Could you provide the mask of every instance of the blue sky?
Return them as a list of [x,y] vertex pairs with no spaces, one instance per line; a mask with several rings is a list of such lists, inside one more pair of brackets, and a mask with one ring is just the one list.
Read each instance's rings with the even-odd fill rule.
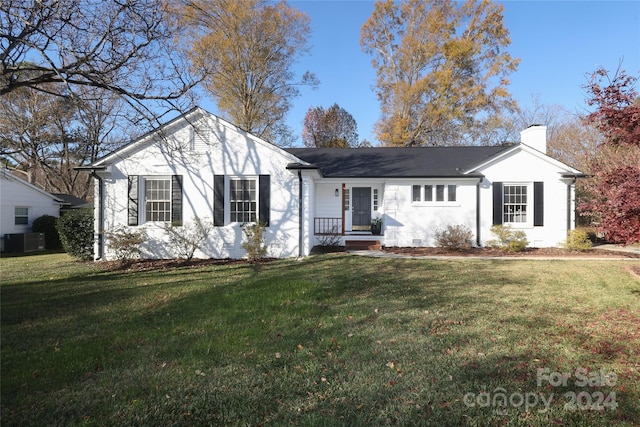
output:
[[[499,2],[504,5],[504,23],[511,35],[510,53],[521,60],[518,70],[510,76],[510,92],[524,109],[529,106],[533,95],[537,95],[543,104],[559,105],[572,112],[585,110],[585,92],[581,87],[586,81],[585,75],[600,67],[614,71],[622,58],[624,69],[630,74],[640,76],[640,1],[512,1]],[[379,104],[372,88],[375,82],[375,72],[371,65],[370,57],[362,52],[359,44],[361,27],[371,14],[375,2],[367,0],[290,0],[289,4],[307,13],[311,20],[312,35],[310,39],[311,51],[297,65],[298,72],[308,70],[315,73],[321,82],[317,90],[303,89],[300,97],[295,100],[286,120],[299,137],[305,113],[310,106],[330,107],[335,102],[349,112],[357,122],[360,139],[366,138],[376,144],[372,127],[379,116]]]

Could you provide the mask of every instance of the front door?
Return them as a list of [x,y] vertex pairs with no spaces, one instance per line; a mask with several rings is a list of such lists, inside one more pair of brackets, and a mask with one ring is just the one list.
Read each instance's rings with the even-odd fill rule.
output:
[[354,187],[351,189],[352,207],[352,230],[370,230],[371,220],[371,187]]

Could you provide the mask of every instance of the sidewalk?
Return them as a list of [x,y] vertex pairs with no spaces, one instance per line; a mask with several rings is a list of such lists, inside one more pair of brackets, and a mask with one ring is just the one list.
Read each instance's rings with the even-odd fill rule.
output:
[[[378,250],[350,250],[348,253],[359,256],[363,256],[375,258],[416,259],[449,260],[562,260],[599,261],[640,261],[640,258],[616,257],[586,256],[577,256],[573,257],[569,256],[473,256],[425,255],[411,255],[401,254]],[[595,246],[596,249],[622,253],[631,253],[640,255],[640,247],[636,246],[625,246],[609,244]]]

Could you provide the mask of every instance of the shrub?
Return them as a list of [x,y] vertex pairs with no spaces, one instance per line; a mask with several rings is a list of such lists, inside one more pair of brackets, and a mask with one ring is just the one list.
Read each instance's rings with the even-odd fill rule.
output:
[[566,249],[580,251],[586,251],[592,248],[592,241],[590,240],[588,232],[584,230],[575,229],[569,231],[566,241],[563,245]]
[[91,209],[80,209],[70,211],[65,214],[56,220],[56,226],[63,247],[66,252],[75,257],[84,260],[89,260],[93,258],[94,236],[94,224],[93,213]]
[[243,224],[242,229],[246,237],[246,241],[242,243],[242,247],[246,251],[248,260],[251,262],[255,262],[265,257],[267,253],[267,248],[265,244],[265,238],[264,234],[267,227],[263,223],[257,222],[259,223]]
[[497,236],[497,239],[487,241],[488,246],[505,250],[511,252],[520,252],[524,250],[529,243],[526,237],[526,233],[522,230],[513,230],[511,226],[497,225],[491,226],[491,232]]
[[120,226],[106,235],[110,241],[109,244],[110,248],[114,251],[117,259],[124,260],[138,258],[141,256],[141,250],[140,245],[146,241],[149,238],[144,230],[134,230]]
[[58,249],[62,247],[59,234],[56,228],[56,222],[57,218],[53,216],[49,215],[44,215],[37,218],[33,221],[32,227],[32,231],[38,233],[44,233],[45,235],[46,249]]
[[435,234],[436,245],[439,247],[456,250],[470,250],[473,245],[473,233],[469,228],[463,225],[448,225],[445,230],[440,229],[436,229]]
[[193,258],[196,250],[200,249],[203,243],[205,242],[213,227],[213,223],[208,219],[193,218],[192,221],[188,222],[183,225],[175,223],[165,226],[165,230],[168,235],[170,244],[179,258],[183,258],[189,260]]

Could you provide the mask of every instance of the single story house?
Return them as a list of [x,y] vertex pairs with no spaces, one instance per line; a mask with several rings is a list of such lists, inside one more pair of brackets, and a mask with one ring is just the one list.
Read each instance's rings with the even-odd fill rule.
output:
[[47,214],[56,217],[60,217],[60,210],[64,203],[62,199],[49,193],[19,177],[8,169],[2,168],[0,174],[0,250],[4,251],[6,235],[30,233],[33,220]]
[[[271,257],[305,256],[327,236],[342,244],[349,240],[374,240],[384,246],[434,246],[434,230],[451,225],[463,225],[472,231],[478,247],[494,237],[489,230],[493,224],[506,224],[526,232],[531,247],[550,247],[559,245],[574,226],[574,185],[581,172],[546,155],[546,127],[533,126],[523,131],[521,143],[501,146],[329,149],[297,148],[279,148],[199,108],[195,108],[86,167],[95,177],[96,258],[112,259],[108,233],[118,227],[144,228],[149,238],[143,249],[145,257],[170,258],[176,256],[167,241],[165,224],[187,224],[197,218],[212,221],[213,231],[195,256],[207,258],[244,258],[242,224],[257,221],[267,223],[266,242]],[[381,218],[383,223],[381,235],[371,235],[372,218]]]

